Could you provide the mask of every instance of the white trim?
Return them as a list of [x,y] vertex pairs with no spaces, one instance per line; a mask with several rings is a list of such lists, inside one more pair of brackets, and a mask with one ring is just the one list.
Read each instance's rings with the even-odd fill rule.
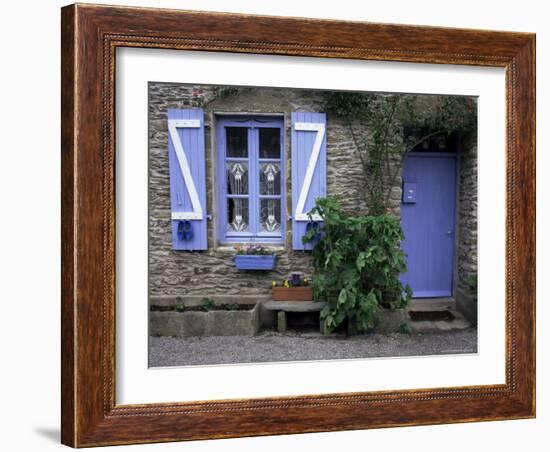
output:
[[174,220],[202,220],[203,218],[203,213],[201,212],[196,212],[192,211],[194,212],[172,212],[171,215],[171,219]]
[[320,153],[321,147],[325,132],[325,123],[310,123],[296,122],[293,127],[297,131],[316,131],[317,133],[308,165],[304,178],[301,190],[294,215],[294,221],[309,221],[313,220],[320,221],[323,219],[317,214],[310,216],[304,212],[305,204],[312,180],[315,168],[317,164]]
[[203,211],[193,178],[190,171],[189,164],[176,128],[196,128],[200,127],[200,120],[196,119],[168,119],[168,125],[169,133],[172,140],[177,158],[190,198],[194,210],[190,212],[172,212],[172,220],[203,220]]
[[200,120],[198,119],[170,119],[169,122],[170,123],[174,124],[176,128],[200,128]]

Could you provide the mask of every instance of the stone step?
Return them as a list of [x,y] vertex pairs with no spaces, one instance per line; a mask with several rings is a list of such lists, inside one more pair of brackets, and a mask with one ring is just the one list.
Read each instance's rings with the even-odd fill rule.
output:
[[[452,307],[451,308],[447,307],[446,310],[450,311],[453,315],[454,319],[449,321],[447,320],[440,320],[430,321],[426,320],[416,321],[410,320],[411,329],[413,333],[435,333],[451,331],[455,331],[467,329],[473,326],[456,308]],[[409,311],[413,310],[418,312],[421,311],[430,311],[445,310],[443,309],[420,309],[417,305],[415,309],[409,309]]]
[[446,297],[444,298],[415,299],[411,300],[408,307],[408,311],[430,311],[451,310],[456,308],[456,304],[454,299],[450,297]]

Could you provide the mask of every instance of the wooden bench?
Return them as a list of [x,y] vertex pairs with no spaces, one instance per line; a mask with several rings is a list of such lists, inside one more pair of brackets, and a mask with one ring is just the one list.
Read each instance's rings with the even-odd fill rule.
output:
[[[277,311],[277,328],[280,333],[285,333],[287,329],[287,323],[286,312],[319,312],[326,306],[326,302],[300,301],[269,301],[262,303],[265,309],[273,311]],[[324,334],[323,322],[320,322],[320,331]]]

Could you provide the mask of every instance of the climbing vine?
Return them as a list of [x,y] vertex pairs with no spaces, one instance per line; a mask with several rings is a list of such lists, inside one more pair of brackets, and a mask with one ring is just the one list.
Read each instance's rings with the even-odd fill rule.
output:
[[403,163],[406,155],[418,146],[430,139],[439,136],[449,137],[453,133],[468,133],[475,129],[476,113],[475,104],[471,98],[455,96],[438,96],[392,95],[350,92],[326,92],[324,96],[327,111],[344,121],[354,145],[364,175],[360,189],[370,215],[375,215],[385,213],[389,207],[391,191],[400,176]]
[[404,236],[399,220],[389,213],[391,191],[398,181],[406,155],[418,146],[436,136],[449,137],[453,132],[465,133],[475,128],[475,104],[468,98],[444,96],[385,95],[365,93],[327,92],[325,98],[327,112],[343,120],[348,129],[360,162],[363,174],[360,192],[366,203],[368,214],[350,216],[335,198],[319,198],[309,215],[318,215],[323,219],[316,230],[309,230],[303,241],[315,244],[312,252],[315,274],[312,283],[315,299],[328,303],[320,313],[326,329],[330,331],[346,322],[360,332],[373,327],[379,308],[397,309],[407,306],[412,294],[411,288],[400,283],[400,275],[407,270],[406,257],[400,246]]

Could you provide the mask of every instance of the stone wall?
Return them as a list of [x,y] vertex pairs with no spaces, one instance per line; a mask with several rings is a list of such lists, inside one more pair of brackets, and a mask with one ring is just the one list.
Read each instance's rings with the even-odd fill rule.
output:
[[459,153],[459,163],[460,167],[459,182],[458,209],[458,223],[457,228],[458,232],[457,249],[457,288],[467,294],[470,293],[469,280],[477,275],[477,251],[478,217],[477,213],[478,205],[478,186],[477,147],[476,136],[471,136],[462,142]]
[[[285,156],[288,163],[290,156],[290,115],[292,111],[323,111],[322,94],[316,91],[263,88],[240,89],[237,94],[217,92],[214,87],[151,83],[149,87],[149,137],[150,167],[149,174],[149,207],[150,211],[149,228],[150,239],[149,246],[149,289],[151,297],[186,295],[260,295],[269,293],[271,280],[280,280],[286,277],[293,271],[300,271],[310,276],[313,271],[308,253],[291,250],[291,223],[287,222],[287,234],[285,246],[273,247],[277,257],[276,269],[271,272],[242,272],[236,270],[231,259],[234,252],[231,247],[218,245],[215,220],[208,223],[209,249],[203,252],[189,252],[173,251],[171,245],[168,146],[166,111],[170,108],[187,108],[199,106],[205,110],[207,194],[208,212],[215,214],[212,208],[215,204],[214,182],[215,166],[214,153],[211,143],[216,113],[270,113],[283,114],[285,122]],[[327,117],[327,190],[329,195],[338,197],[348,212],[365,213],[365,205],[357,188],[360,184],[362,176],[361,168],[345,125],[335,118]],[[286,219],[290,213],[291,204],[290,170],[291,164],[286,164]]]
[[[208,296],[235,295],[264,296],[269,294],[271,281],[285,279],[292,271],[299,271],[311,276],[313,270],[307,252],[293,251],[291,245],[291,224],[287,221],[285,246],[272,247],[278,258],[276,268],[270,272],[247,272],[237,271],[231,258],[235,252],[231,246],[219,246],[217,239],[216,220],[208,222],[209,250],[199,252],[185,252],[172,250],[168,152],[167,109],[199,107],[205,110],[207,201],[208,213],[215,215],[215,149],[211,146],[216,114],[247,113],[279,114],[284,116],[285,125],[286,191],[286,212],[283,218],[288,218],[291,206],[290,167],[290,114],[294,111],[324,111],[322,91],[263,88],[239,88],[237,93],[209,86],[162,83],[149,83],[149,298],[184,296]],[[327,115],[327,195],[337,197],[348,212],[358,215],[366,213],[366,206],[360,192],[363,176],[360,161],[346,124],[332,115]],[[475,250],[475,237],[462,229],[471,227],[471,216],[476,214],[470,207],[464,209],[469,219],[460,229],[459,271],[472,271],[472,257]],[[401,178],[397,178],[391,194],[390,210],[395,216],[400,216]],[[470,176],[465,176],[459,200],[468,200],[473,181]],[[465,164],[460,168],[476,168],[476,162],[464,154]]]

